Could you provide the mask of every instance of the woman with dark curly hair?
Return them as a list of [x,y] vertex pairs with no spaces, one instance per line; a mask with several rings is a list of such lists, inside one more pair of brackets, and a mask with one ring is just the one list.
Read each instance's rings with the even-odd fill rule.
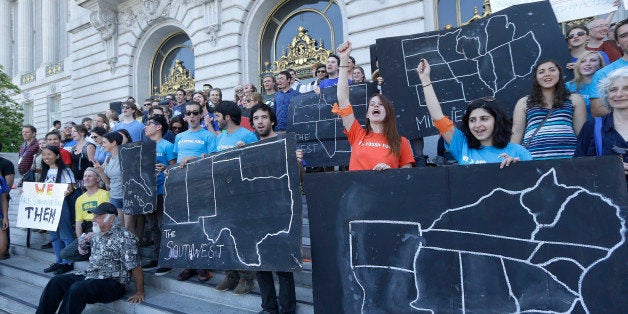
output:
[[586,107],[584,101],[580,95],[572,93],[566,88],[561,69],[558,63],[552,60],[539,62],[534,69],[535,76],[530,94],[520,99],[516,104],[513,115],[513,124],[511,142],[521,144],[529,150],[533,158],[539,160],[561,158],[572,158],[576,143],[576,137],[586,120]]
[[433,88],[430,76],[431,70],[429,63],[423,58],[417,69],[424,93],[427,107],[431,117],[434,121],[434,126],[438,129],[446,144],[446,147],[460,164],[500,163],[501,168],[521,160],[531,160],[532,158],[529,152],[520,145],[509,142],[511,134],[511,124],[506,114],[492,97],[487,97],[472,101],[468,106],[462,120],[461,129],[456,128],[451,120],[443,114],[441,106]]

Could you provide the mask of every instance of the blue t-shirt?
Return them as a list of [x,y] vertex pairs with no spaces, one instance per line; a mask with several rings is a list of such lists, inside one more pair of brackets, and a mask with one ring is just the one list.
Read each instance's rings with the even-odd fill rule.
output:
[[519,157],[521,161],[533,160],[531,154],[522,146],[518,144],[510,143],[504,148],[502,149],[492,146],[485,146],[480,149],[475,149],[469,148],[466,136],[461,131],[456,128],[453,136],[449,144],[445,143],[445,146],[455,158],[460,165],[494,163],[500,163],[503,159],[498,157],[500,154],[505,153],[512,157]]
[[600,92],[597,88],[600,82],[610,74],[614,70],[628,66],[628,61],[621,58],[614,62],[602,68],[595,73],[592,80],[590,84],[594,87],[589,95],[590,99],[599,98]]
[[230,134],[224,131],[218,135],[217,140],[217,151],[220,151],[236,147],[237,142],[241,141],[246,144],[250,144],[256,142],[257,142],[257,138],[255,134],[249,130],[243,127],[239,127],[236,131]]
[[[338,81],[339,77],[337,77],[333,79],[325,79],[321,81],[320,86],[319,84],[320,89],[336,86],[338,83]],[[348,83],[351,84],[352,84],[352,80],[348,79]]]
[[145,126],[140,122],[136,120],[134,120],[130,123],[128,123],[120,122],[115,125],[113,131],[117,131],[120,129],[126,129],[129,133],[133,142],[137,142],[141,140],[142,135],[144,132],[144,128]]
[[570,92],[575,93],[581,95],[585,103],[587,112],[587,120],[591,119],[592,118],[590,105],[590,94],[593,92],[594,86],[593,84],[580,84],[580,88],[578,89],[576,84],[574,81],[570,81],[565,84],[567,88]]
[[285,131],[287,123],[288,115],[288,110],[291,99],[293,97],[300,94],[300,93],[291,88],[287,92],[283,92],[281,89],[274,94],[275,110],[277,118],[277,124],[275,128],[276,131]]
[[[162,138],[159,142],[156,143],[156,163],[160,163],[168,166],[170,160],[176,159],[176,155],[173,151],[174,147],[174,144]],[[165,176],[164,172],[160,172],[156,178],[157,189],[156,187],[157,195],[163,195],[164,189]]]
[[183,105],[179,105],[173,106],[172,111],[173,111],[172,118],[177,117],[183,117],[186,109],[186,104],[184,103]]
[[106,151],[102,146],[103,145],[97,145],[95,150],[95,154],[94,158],[101,164],[103,164],[106,158],[107,157],[111,155],[111,153]]
[[177,163],[179,163],[182,158],[190,156],[199,157],[203,154],[208,154],[216,151],[216,137],[210,132],[203,129],[192,131],[189,130],[176,135],[173,152],[177,154]]
[[[0,176],[0,195],[7,193],[7,198],[8,200],[8,196],[9,188],[4,178]],[[4,218],[3,217],[3,216],[1,208],[0,209],[0,219]]]

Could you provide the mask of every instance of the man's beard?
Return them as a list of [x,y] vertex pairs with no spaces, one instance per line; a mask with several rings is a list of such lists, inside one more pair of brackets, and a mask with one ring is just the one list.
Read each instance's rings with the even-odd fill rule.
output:
[[97,236],[101,235],[101,230],[98,224],[94,223],[92,226],[92,232]]
[[261,133],[259,130],[258,133],[259,137],[263,138],[268,136],[270,134],[271,130],[271,128],[269,127],[265,127],[267,128],[262,129]]

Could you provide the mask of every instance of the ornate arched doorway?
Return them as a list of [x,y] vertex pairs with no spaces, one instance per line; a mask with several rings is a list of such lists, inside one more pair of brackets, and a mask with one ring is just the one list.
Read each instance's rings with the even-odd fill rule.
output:
[[308,67],[317,62],[326,62],[327,57],[343,37],[343,25],[341,12],[336,0],[321,1],[317,0],[307,0],[303,1],[283,1],[274,8],[268,16],[262,28],[260,39],[260,66],[259,73],[276,72],[292,67],[300,78],[307,78],[312,77]]

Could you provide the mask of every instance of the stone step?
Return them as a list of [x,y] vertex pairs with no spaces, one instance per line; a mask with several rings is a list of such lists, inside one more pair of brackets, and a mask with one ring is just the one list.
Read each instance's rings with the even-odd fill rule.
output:
[[[132,305],[124,300],[134,292],[134,288],[130,287],[125,298],[110,304],[104,305],[100,304],[95,306],[104,307],[110,311],[126,313],[132,312],[141,313],[187,313],[198,312],[200,308],[213,313],[242,313],[259,311],[260,300],[258,295],[252,294],[241,296],[236,296],[231,293],[219,292],[199,283],[183,282],[147,275],[145,279],[146,301],[139,305]],[[0,262],[0,276],[5,277],[4,282],[11,282],[11,285],[0,285],[0,287],[10,287],[5,290],[0,289],[0,304],[9,303],[15,303],[14,308],[2,305],[0,308],[22,313],[33,312],[42,290],[52,276],[39,271],[32,271],[32,269],[42,269],[48,264],[26,257],[14,255],[11,259]],[[311,304],[298,303],[298,313],[312,313],[313,309]],[[28,293],[10,293],[15,285],[18,292],[25,288]]]

